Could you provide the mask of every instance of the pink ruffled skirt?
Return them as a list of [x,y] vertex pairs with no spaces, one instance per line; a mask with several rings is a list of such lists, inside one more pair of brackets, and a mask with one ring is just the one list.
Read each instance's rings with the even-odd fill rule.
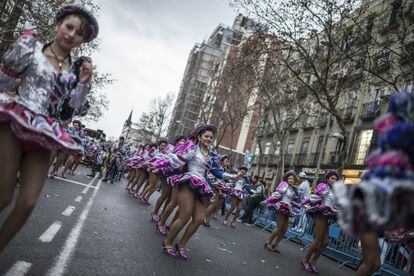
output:
[[310,207],[306,210],[306,214],[310,215],[311,216],[322,215],[328,218],[328,219],[332,219],[336,218],[337,214],[337,211],[333,209],[326,205],[315,205],[317,206]]
[[241,200],[245,199],[244,198],[244,192],[240,190],[232,189],[231,188],[230,195],[233,196],[234,196]]
[[44,148],[50,150],[60,150],[68,154],[75,154],[82,153],[82,145],[67,133],[58,122],[51,118],[43,115],[36,114],[24,106],[5,96],[0,94],[0,123],[9,123],[10,127],[19,140],[21,140],[23,151],[27,152],[33,150],[40,148]]
[[284,202],[274,200],[270,199],[267,200],[267,205],[269,210],[273,210],[286,216],[290,217],[294,217],[298,216],[298,213],[294,211],[290,205]]
[[178,187],[181,185],[187,185],[197,196],[200,200],[201,201],[206,204],[210,204],[214,201],[214,197],[215,195],[213,191],[206,181],[195,176],[189,175],[191,174],[183,173],[185,174],[176,175],[169,178],[169,180],[173,187]]

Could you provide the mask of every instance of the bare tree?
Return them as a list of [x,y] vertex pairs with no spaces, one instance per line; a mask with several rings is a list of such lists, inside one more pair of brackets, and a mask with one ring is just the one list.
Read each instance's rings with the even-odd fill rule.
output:
[[279,60],[302,87],[298,87],[313,96],[319,107],[329,113],[331,118],[336,120],[344,138],[340,152],[340,168],[344,167],[348,152],[348,135],[344,120],[344,113],[338,107],[349,98],[348,80],[352,79],[353,75],[349,73],[348,69],[352,65],[349,57],[357,55],[357,48],[347,46],[349,37],[347,31],[364,16],[360,0],[332,0],[328,1],[322,0],[309,1],[305,0],[280,1],[256,0],[234,0],[232,4],[253,16],[268,26],[274,36],[281,44],[283,55]]
[[224,57],[216,63],[213,76],[210,82],[209,88],[206,94],[205,107],[201,113],[201,120],[207,121],[216,125],[218,129],[217,146],[226,141],[229,145],[231,153],[235,147],[235,134],[242,126],[244,120],[252,116],[257,106],[258,90],[260,84],[257,78],[260,77],[254,74],[257,70],[256,67],[260,66],[260,53],[254,49],[256,36],[252,36],[236,46],[231,46]]
[[168,125],[169,120],[171,113],[172,104],[174,96],[171,92],[164,97],[160,97],[154,98],[151,102],[149,111],[142,113],[139,119],[138,128],[142,136],[146,137],[149,141],[157,141],[161,138],[166,136]]

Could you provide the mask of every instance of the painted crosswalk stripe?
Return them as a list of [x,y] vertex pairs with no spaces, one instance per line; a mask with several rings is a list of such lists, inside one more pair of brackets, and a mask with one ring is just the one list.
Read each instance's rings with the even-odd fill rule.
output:
[[61,214],[65,216],[70,216],[75,209],[76,209],[75,206],[69,206],[64,210],[65,211]]
[[19,261],[15,263],[5,275],[6,276],[22,276],[26,274],[30,269],[32,265],[31,263],[23,261]]
[[62,222],[60,221],[56,221],[51,225],[50,225],[48,229],[39,237],[39,240],[45,243],[47,242],[51,242],[57,233],[58,233],[62,226]]
[[83,197],[81,196],[77,196],[74,201],[79,203],[80,202],[82,201]]

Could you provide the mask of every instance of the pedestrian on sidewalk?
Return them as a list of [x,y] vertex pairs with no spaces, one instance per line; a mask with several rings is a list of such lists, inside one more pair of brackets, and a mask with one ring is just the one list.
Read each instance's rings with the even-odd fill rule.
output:
[[253,214],[255,209],[259,207],[260,207],[260,203],[264,200],[266,191],[265,190],[265,183],[263,179],[264,178],[260,178],[256,177],[256,182],[253,188],[247,191],[250,193],[249,197],[250,199],[248,204],[246,204],[246,208],[243,215],[240,219],[242,223],[246,223],[247,226],[251,226],[254,223],[253,218]]
[[[87,109],[86,96],[90,89],[92,73],[92,65],[89,58],[83,57],[73,62],[71,55],[72,50],[79,47],[83,43],[93,40],[98,35],[98,25],[94,15],[81,6],[70,4],[63,7],[57,12],[54,41],[45,44],[41,43],[33,31],[24,32],[13,44],[3,57],[4,65],[0,73],[0,153],[0,211],[2,211],[11,203],[16,184],[17,175],[20,170],[21,188],[14,208],[5,220],[0,229],[0,253],[25,223],[33,209],[43,188],[50,163],[50,151],[55,150],[61,150],[69,154],[77,153],[82,147],[61,127],[60,122],[73,117],[85,115]],[[17,98],[5,97],[4,93],[14,84],[17,77],[22,79]]]

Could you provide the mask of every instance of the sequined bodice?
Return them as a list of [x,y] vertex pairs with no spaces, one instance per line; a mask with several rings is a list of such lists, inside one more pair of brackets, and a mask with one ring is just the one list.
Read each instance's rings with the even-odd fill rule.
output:
[[193,158],[187,163],[188,169],[187,173],[197,177],[201,179],[205,179],[206,173],[206,168],[207,170],[209,163],[208,165],[207,159],[208,161],[209,156],[205,157],[202,153],[200,149],[201,148],[196,147],[196,152]]
[[[33,58],[24,71],[21,76],[21,84],[18,90],[19,95],[18,102],[38,114],[49,115],[49,108],[51,104],[52,96],[54,93],[55,80],[58,74],[42,52],[43,45],[39,42],[36,42],[34,49]],[[61,78],[63,82],[69,82],[69,80],[75,78],[74,74],[64,71],[62,74]]]
[[234,190],[242,191],[244,186],[244,182],[239,180],[239,181],[236,182],[234,186]]
[[290,205],[293,198],[294,193],[291,187],[289,186],[286,191],[282,196],[282,197],[281,201]]
[[331,188],[330,188],[324,193],[326,193],[324,198],[322,202],[322,205],[326,205],[332,208],[333,209],[335,208],[336,202],[333,192]]

